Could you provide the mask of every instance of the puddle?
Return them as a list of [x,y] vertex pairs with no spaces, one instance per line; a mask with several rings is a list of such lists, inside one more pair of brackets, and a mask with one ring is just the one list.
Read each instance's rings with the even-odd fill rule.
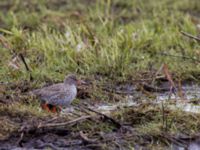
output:
[[176,109],[180,109],[186,112],[199,113],[200,113],[200,105],[197,105],[190,103],[192,100],[196,100],[197,103],[200,99],[200,86],[196,84],[192,84],[190,85],[185,85],[182,87],[182,91],[184,95],[184,99],[175,95],[174,94],[169,97],[169,92],[162,93],[158,93],[156,97],[156,98],[158,102],[167,102],[170,98],[170,100],[174,100],[176,103],[174,105],[170,105],[171,108]]
[[[200,105],[196,105],[191,103],[192,100],[200,100],[200,86],[198,85],[193,85],[187,85],[183,86],[182,90],[185,96],[185,100],[184,100],[177,96],[173,95],[170,97],[170,101],[174,102],[174,104],[170,104],[169,101],[169,92],[161,93],[153,93],[156,94],[156,101],[151,102],[153,103],[157,103],[159,106],[161,103],[161,102],[165,103],[165,101],[169,108],[174,109],[178,109],[182,110],[186,112],[196,113],[200,113]],[[127,95],[127,97],[122,101],[121,102],[104,104],[93,106],[93,110],[94,108],[97,110],[103,113],[109,114],[113,111],[114,111],[123,107],[127,107],[136,106],[143,101],[149,101],[150,99],[144,96],[146,95],[139,93],[138,95],[139,91],[138,93],[137,91],[137,96],[133,94],[131,95]],[[196,140],[194,141],[189,141],[183,146],[181,146],[173,144],[170,149],[175,150],[200,150],[200,140]],[[139,97],[139,100],[136,99]]]
[[98,105],[94,106],[95,109],[102,112],[103,113],[110,113],[110,112],[115,110],[119,108],[126,107],[136,106],[137,104],[136,100],[135,102],[133,96],[127,96],[127,99],[126,100],[122,102],[118,102],[114,104],[113,103],[105,104]]
[[[200,105],[195,105],[188,102],[191,102],[191,100],[196,99],[196,100],[200,99],[200,87],[197,85],[187,85],[183,87],[183,91],[186,95],[187,97],[187,101],[180,100],[180,98],[176,97],[173,94],[170,101],[174,101],[174,104],[170,104],[168,98],[168,92],[162,93],[153,93],[151,94],[157,97],[152,98],[154,99],[148,97],[140,92],[135,90],[132,89],[134,88],[129,87],[130,90],[126,93],[128,93],[123,100],[118,102],[97,104],[90,107],[102,113],[110,114],[114,111],[118,110],[121,108],[128,107],[137,106],[144,102],[149,102],[160,105],[161,107],[161,102],[166,103],[170,108],[175,109],[179,109],[183,110],[187,112],[200,113]],[[45,146],[46,139],[49,140],[50,138],[50,142],[47,141],[47,144],[51,143],[56,144],[54,145],[47,145],[46,147],[51,147],[52,149],[56,149],[55,146],[57,144],[58,147],[63,147],[63,145],[71,145],[69,144],[71,143],[66,143],[68,141],[78,143],[78,146],[73,149],[84,149],[80,146],[86,143],[80,143],[79,145],[79,141],[82,142],[79,138],[77,142],[76,138],[75,136],[73,141],[70,136],[73,136],[71,135],[67,135],[61,139],[61,135],[55,135],[50,134],[50,135],[42,137],[39,140],[38,137],[37,137],[29,142],[23,142],[28,144],[23,146],[26,147],[30,146],[29,145],[36,143],[35,147],[36,147],[40,148]],[[186,150],[184,149],[193,150],[200,150],[200,140],[198,141],[190,141],[190,144],[189,142],[183,146],[175,145],[171,145],[170,149],[175,150]],[[76,110],[72,107],[66,109],[61,113],[64,114],[72,113]],[[122,92],[124,94],[122,89],[118,89],[117,88],[118,92]],[[13,149],[18,149],[18,147],[14,147]],[[9,147],[8,149],[12,149],[13,148]],[[63,144],[63,140],[65,142],[64,144]]]
[[192,142],[188,145],[187,149],[190,150],[200,150],[200,141],[196,142],[195,140],[194,142]]
[[[196,84],[192,84],[190,85],[185,85],[182,87],[182,91],[184,94],[184,98],[188,100],[196,99],[200,99],[200,86]],[[158,93],[157,96],[157,100],[168,100],[169,98],[169,92],[165,92],[163,93]],[[177,96],[173,95],[171,95],[170,98],[172,100],[180,100],[181,98]]]
[[169,107],[176,109],[177,108],[186,112],[199,113],[200,113],[200,106],[198,105],[191,104],[187,103],[186,104],[178,103],[177,104],[173,106],[173,105]]
[[[181,98],[173,94],[169,97],[169,92],[158,93],[154,93],[152,94],[156,95],[156,101],[152,102],[153,103],[161,104],[161,102],[169,102],[169,99],[173,102],[174,100],[174,104],[168,104],[169,107],[173,109],[179,109],[188,112],[196,113],[200,113],[200,105],[197,105],[190,103],[192,100],[196,100],[198,102],[197,100],[199,99],[200,101],[200,86],[196,84],[192,84],[190,85],[185,85],[182,87],[182,91],[184,94],[185,99],[184,100]],[[92,108],[97,110],[103,113],[108,113],[108,114],[115,110],[116,110],[122,107],[129,107],[138,105],[138,102],[147,101],[152,101],[152,97],[151,100],[143,94],[137,91],[134,91],[132,95],[129,94],[128,96],[128,93],[124,101],[113,103],[105,103],[96,105],[92,107]],[[137,100],[139,97],[139,101]]]
[[194,140],[196,141],[192,141],[190,142],[186,145],[185,146],[173,145],[171,147],[172,150],[200,150],[200,141],[198,140]]

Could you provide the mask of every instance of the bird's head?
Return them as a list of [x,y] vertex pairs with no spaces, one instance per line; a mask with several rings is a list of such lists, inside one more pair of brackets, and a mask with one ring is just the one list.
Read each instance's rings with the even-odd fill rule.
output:
[[65,77],[64,84],[73,85],[80,85],[86,83],[84,81],[80,80],[77,79],[76,75],[72,74],[68,75]]

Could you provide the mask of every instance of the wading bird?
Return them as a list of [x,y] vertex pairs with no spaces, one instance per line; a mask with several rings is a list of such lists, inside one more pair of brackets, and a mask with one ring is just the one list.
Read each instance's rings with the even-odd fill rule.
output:
[[41,88],[42,89],[37,89],[31,92],[35,95],[41,100],[41,107],[46,110],[50,112],[58,112],[64,107],[66,107],[70,105],[72,101],[76,98],[77,92],[77,85],[84,83],[82,80],[78,80],[75,75],[71,74],[67,76],[66,76],[63,83],[54,84],[50,86]]

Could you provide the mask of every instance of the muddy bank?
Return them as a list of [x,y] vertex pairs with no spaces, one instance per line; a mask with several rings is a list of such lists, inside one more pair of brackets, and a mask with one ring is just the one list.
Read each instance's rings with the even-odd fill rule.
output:
[[[0,145],[1,149],[15,149],[19,148],[34,149],[44,149],[48,148],[53,149],[103,149],[107,148],[112,149],[147,148],[151,149],[158,146],[165,148],[173,147],[175,150],[182,147],[187,148],[198,146],[198,137],[200,123],[198,118],[200,117],[198,105],[199,93],[199,86],[195,84],[187,84],[182,86],[182,91],[186,97],[183,99],[178,95],[171,94],[168,86],[159,86],[158,89],[166,89],[158,92],[154,91],[143,90],[134,84],[126,84],[121,84],[105,86],[100,86],[89,84],[85,87],[80,87],[78,96],[79,100],[74,103],[71,110],[63,110],[61,114],[49,114],[41,110],[37,101],[28,98],[25,91],[21,91],[19,87],[14,94],[18,94],[22,100],[8,103],[3,103],[0,108],[1,128],[1,138]],[[94,95],[91,91],[97,91]]]

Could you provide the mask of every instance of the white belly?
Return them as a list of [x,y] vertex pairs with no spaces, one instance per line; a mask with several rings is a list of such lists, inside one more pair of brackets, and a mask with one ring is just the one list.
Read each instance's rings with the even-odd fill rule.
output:
[[71,104],[71,103],[76,97],[77,93],[77,89],[75,85],[71,85],[68,87],[66,87],[66,97],[64,101],[66,102],[64,102],[65,104],[64,105],[66,106]]

